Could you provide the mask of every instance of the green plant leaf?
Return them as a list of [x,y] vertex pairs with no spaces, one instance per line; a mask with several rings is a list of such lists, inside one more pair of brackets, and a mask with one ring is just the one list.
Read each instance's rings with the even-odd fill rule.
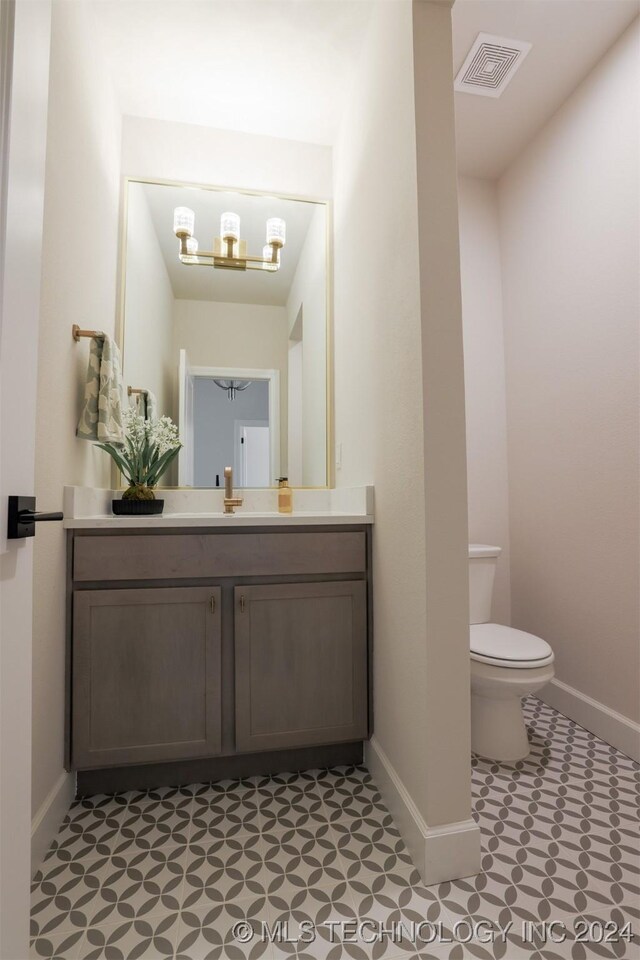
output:
[[137,482],[137,476],[138,472],[137,463],[137,452],[130,437],[125,435],[126,458],[129,464],[130,476],[130,482],[132,483]]
[[160,477],[167,469],[173,460],[177,455],[182,445],[180,445],[167,451],[162,455],[154,466],[149,472],[147,476],[147,485],[155,485]]
[[96,446],[106,451],[112,458],[120,470],[127,478],[129,481],[129,475],[131,471],[130,465],[127,461],[113,445],[106,443],[98,443]]
[[[125,432],[122,445],[107,443],[98,445],[110,455],[131,486],[154,486],[180,450],[181,443],[161,454],[153,424],[142,422],[141,418],[132,415],[125,417]],[[167,429],[165,424],[164,429],[165,434]]]

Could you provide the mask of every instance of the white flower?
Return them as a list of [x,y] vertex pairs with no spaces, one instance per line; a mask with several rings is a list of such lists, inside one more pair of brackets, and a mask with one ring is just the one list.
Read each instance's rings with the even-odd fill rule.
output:
[[124,441],[117,449],[110,450],[108,445],[104,447],[112,455],[131,484],[147,484],[155,487],[159,478],[169,465],[174,456],[169,457],[159,473],[157,467],[160,460],[172,450],[176,454],[181,445],[176,424],[168,417],[164,416],[156,420],[150,421],[139,415],[132,406],[123,412],[123,425]]
[[180,446],[180,442],[177,427],[169,417],[163,416],[156,420],[150,421],[146,421],[146,434],[149,442],[156,445],[161,456],[169,450],[174,449]]
[[123,414],[123,425],[125,438],[131,442],[133,446],[137,447],[143,442],[146,435],[145,425],[146,421],[143,417],[138,415],[132,407],[128,407]]

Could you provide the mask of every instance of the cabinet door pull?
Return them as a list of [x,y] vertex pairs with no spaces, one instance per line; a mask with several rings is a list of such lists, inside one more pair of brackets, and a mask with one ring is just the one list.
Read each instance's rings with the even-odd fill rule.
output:
[[245,611],[245,599],[244,595],[240,595],[240,610],[243,614]]
[[210,605],[211,613],[214,614],[216,610],[216,600],[214,596],[211,596],[210,601]]

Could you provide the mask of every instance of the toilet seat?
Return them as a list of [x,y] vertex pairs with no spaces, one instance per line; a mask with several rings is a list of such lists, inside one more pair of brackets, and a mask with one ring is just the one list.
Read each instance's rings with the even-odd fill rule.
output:
[[552,649],[544,639],[520,630],[505,625],[490,623],[482,623],[470,625],[470,655],[472,660],[483,663],[515,669],[526,669],[541,667],[554,662],[554,656]]

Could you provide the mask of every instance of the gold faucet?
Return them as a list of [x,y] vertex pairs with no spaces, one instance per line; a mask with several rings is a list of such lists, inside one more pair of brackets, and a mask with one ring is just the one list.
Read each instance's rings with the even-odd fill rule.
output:
[[243,502],[243,498],[235,497],[233,495],[233,472],[232,467],[228,466],[224,468],[225,489],[224,508],[224,514],[234,514],[234,507],[242,506]]

